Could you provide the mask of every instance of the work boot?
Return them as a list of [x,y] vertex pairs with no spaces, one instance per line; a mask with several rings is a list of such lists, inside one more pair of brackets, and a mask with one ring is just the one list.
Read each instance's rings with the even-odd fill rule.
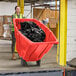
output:
[[12,56],[12,60],[16,60],[17,59],[15,55],[15,53],[13,53]]

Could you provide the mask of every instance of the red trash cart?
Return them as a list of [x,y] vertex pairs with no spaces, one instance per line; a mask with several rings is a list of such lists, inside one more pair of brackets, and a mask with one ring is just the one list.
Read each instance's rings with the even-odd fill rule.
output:
[[[50,28],[48,28],[43,24],[37,20],[35,19],[15,19],[13,20],[14,24],[15,32],[16,44],[16,48],[18,53],[21,58],[27,62],[30,61],[36,61],[41,60],[42,57],[51,49],[54,44],[58,44],[58,41],[51,30],[48,29]],[[45,40],[43,41],[45,42],[33,42],[23,35],[19,30],[21,27],[20,22],[24,22],[25,21],[31,21],[35,23],[40,27],[41,27],[41,29],[45,32],[46,36]]]

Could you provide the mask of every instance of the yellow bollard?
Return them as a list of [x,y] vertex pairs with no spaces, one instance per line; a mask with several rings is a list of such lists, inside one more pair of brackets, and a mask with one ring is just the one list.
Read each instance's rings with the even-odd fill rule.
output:
[[66,64],[66,57],[67,43],[67,0],[60,0],[60,22],[59,23],[57,31],[58,29],[58,35],[59,45],[57,47],[57,61],[60,65],[65,66]]
[[17,5],[20,6],[21,12],[21,14],[24,14],[24,0],[17,0]]

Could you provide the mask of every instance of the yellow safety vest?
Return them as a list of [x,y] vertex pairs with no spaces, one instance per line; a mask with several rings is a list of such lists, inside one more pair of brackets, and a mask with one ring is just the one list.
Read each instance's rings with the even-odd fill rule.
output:
[[15,15],[12,15],[12,29],[10,30],[14,31],[14,29],[13,18],[24,18],[22,14],[19,14],[19,17],[17,14],[13,14]]

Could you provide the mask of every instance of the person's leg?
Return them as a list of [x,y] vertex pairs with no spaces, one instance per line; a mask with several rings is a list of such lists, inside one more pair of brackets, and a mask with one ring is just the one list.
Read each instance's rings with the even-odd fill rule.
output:
[[15,36],[13,31],[12,34],[12,59],[15,60],[16,59],[15,54]]

